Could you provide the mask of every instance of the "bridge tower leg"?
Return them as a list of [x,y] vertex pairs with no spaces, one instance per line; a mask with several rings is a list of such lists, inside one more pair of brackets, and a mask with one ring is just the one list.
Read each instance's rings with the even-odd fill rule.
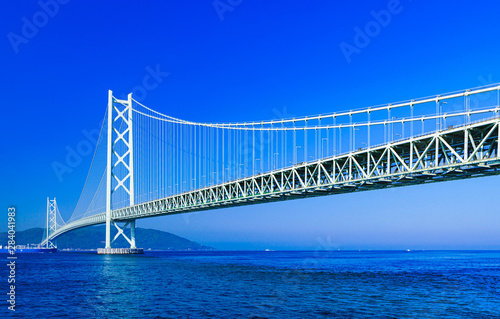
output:
[[111,227],[111,201],[112,189],[111,191],[112,183],[112,158],[113,140],[112,136],[113,130],[113,100],[112,92],[110,89],[108,92],[108,106],[107,113],[108,117],[107,122],[107,166],[106,171],[107,175],[106,180],[107,189],[106,194],[106,244],[105,249],[111,249],[111,241],[110,237]]
[[[106,245],[104,250],[98,250],[98,253],[109,254],[118,253],[111,248],[111,243],[121,235],[129,242],[130,247],[133,251],[137,250],[135,243],[135,220],[129,221],[121,229],[112,218],[113,194],[119,191],[129,197],[129,206],[135,205],[134,196],[134,158],[133,135],[133,124],[132,93],[129,94],[127,100],[122,100],[114,98],[111,89],[108,93],[107,142],[107,156],[106,183],[107,187],[106,192]],[[112,222],[119,231],[113,240],[111,240],[111,226]],[[130,224],[131,232],[131,240],[124,234],[123,229]],[[121,166],[121,170],[117,170],[117,166]],[[116,251],[124,251],[122,248]],[[124,253],[135,253],[130,251]]]

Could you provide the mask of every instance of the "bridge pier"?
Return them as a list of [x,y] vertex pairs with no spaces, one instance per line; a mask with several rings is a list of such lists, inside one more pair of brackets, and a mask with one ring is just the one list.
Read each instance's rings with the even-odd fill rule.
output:
[[[143,254],[143,248],[137,248],[135,240],[136,236],[135,229],[135,219],[127,222],[121,227],[115,222],[113,222],[118,232],[110,243],[108,247],[108,244],[104,249],[100,248],[97,250],[98,254]],[[130,245],[130,248],[111,248],[111,245],[120,235],[124,237]],[[127,226],[130,226],[130,240],[124,232]],[[110,238],[110,232],[106,231],[106,239]]]
[[110,236],[111,228],[111,222],[110,217],[109,219],[106,213],[106,243],[105,247],[106,249],[110,249],[111,247],[111,238],[110,240],[111,234]]
[[128,254],[143,254],[144,252],[142,248],[100,248],[97,250],[97,254],[119,255]]
[[131,244],[130,242],[131,247],[129,248],[133,249],[136,249],[135,236],[136,236],[135,229],[135,220],[133,220],[130,222],[131,238]]

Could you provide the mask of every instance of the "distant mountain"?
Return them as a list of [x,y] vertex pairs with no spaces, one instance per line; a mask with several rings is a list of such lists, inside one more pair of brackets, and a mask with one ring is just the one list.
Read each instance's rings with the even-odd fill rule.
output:
[[[197,243],[171,233],[152,229],[136,228],[136,245],[140,248],[155,250],[214,250],[213,248]],[[94,226],[77,229],[59,236],[56,240],[58,249],[92,249],[103,248],[105,244],[105,226]],[[16,232],[16,245],[22,245],[40,243],[44,234],[44,229],[40,228],[34,228],[23,231]],[[128,243],[121,235],[112,245],[112,247],[129,247]],[[7,242],[7,233],[4,232],[0,234],[0,244],[5,245]],[[111,238],[114,238],[117,229],[113,227],[111,231]],[[130,232],[128,229],[123,232],[130,238]]]

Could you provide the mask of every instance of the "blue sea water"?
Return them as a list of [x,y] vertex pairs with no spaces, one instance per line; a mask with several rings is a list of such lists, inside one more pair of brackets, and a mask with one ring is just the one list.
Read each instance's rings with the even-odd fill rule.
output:
[[[148,252],[144,255],[112,256],[86,253],[18,254],[16,274],[16,310],[14,314],[7,309],[8,304],[3,301],[0,317],[51,318],[67,317],[72,318],[500,318],[500,252],[482,251],[407,251],[237,252]],[[4,283],[1,287],[6,297],[8,269],[5,265],[0,271]],[[6,255],[0,255],[7,265]]]

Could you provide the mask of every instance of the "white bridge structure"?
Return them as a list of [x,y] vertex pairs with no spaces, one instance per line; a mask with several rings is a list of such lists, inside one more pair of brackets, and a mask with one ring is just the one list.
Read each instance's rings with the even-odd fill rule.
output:
[[[48,230],[43,245],[66,232],[91,225],[106,224],[106,248],[110,249],[113,241],[122,234],[135,249],[135,219],[302,198],[485,176],[500,174],[500,83],[489,86],[345,112],[303,117],[239,123],[202,123],[184,120],[165,115],[134,100],[131,93],[126,99],[118,99],[109,91],[107,111],[88,176],[79,201],[70,219],[65,223],[59,218],[52,218],[47,225]],[[111,239],[111,225],[118,229],[115,239]],[[130,238],[122,231],[130,225]]]

